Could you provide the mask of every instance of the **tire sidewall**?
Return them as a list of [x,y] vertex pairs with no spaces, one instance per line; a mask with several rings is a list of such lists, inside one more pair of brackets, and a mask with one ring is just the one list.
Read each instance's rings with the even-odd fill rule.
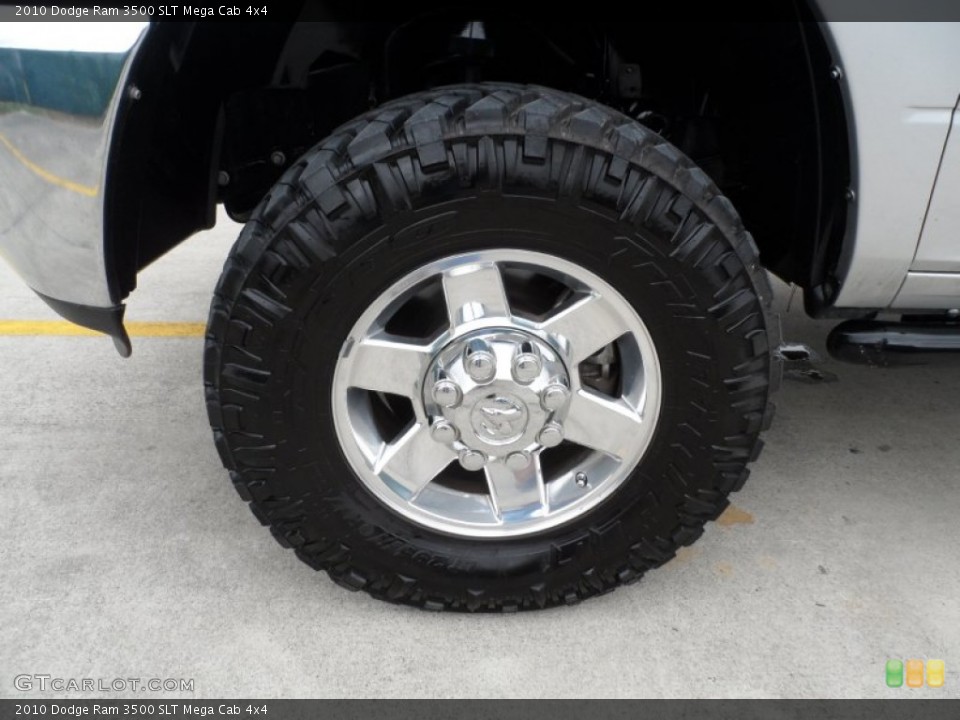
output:
[[[442,595],[459,574],[496,583],[521,588],[542,580],[549,569],[552,582],[563,583],[600,564],[613,572],[626,563],[631,547],[643,539],[668,538],[678,525],[678,509],[699,483],[708,488],[713,475],[710,432],[723,426],[703,419],[724,413],[724,399],[715,392],[722,370],[740,359],[725,356],[722,328],[704,313],[690,311],[710,304],[710,289],[701,275],[669,257],[671,228],[625,226],[607,208],[584,208],[580,203],[468,191],[446,192],[438,200],[426,194],[417,208],[394,216],[378,230],[357,237],[339,236],[344,252],[303,278],[287,299],[294,312],[279,326],[274,348],[283,361],[274,376],[274,397],[282,397],[271,441],[277,443],[284,495],[301,498],[302,531],[307,544],[335,537],[363,566],[412,575]],[[659,357],[663,389],[656,431],[642,460],[616,492],[578,519],[536,534],[495,540],[466,538],[434,531],[398,516],[375,497],[353,472],[340,446],[333,421],[331,387],[340,350],[362,311],[399,279],[422,266],[455,254],[499,248],[528,250],[555,255],[578,264],[606,280],[635,308],[651,334]]]

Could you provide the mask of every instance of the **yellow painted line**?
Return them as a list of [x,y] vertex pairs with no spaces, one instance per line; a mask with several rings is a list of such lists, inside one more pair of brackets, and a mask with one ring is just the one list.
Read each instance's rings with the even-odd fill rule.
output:
[[78,183],[61,177],[34,163],[21,153],[4,135],[0,134],[0,141],[22,165],[44,180],[52,184],[88,197],[94,197],[98,194],[99,188]]
[[[65,321],[0,320],[0,336],[100,336],[103,334]],[[125,326],[129,335],[135,337],[203,337],[206,327],[204,323],[170,322],[126,322]]]

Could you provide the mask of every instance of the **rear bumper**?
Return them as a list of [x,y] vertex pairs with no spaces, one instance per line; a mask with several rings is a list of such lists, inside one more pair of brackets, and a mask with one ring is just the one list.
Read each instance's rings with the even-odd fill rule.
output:
[[106,265],[104,211],[108,159],[115,119],[127,100],[125,89],[127,74],[146,26],[123,23],[84,24],[69,34],[51,33],[51,23],[18,23],[0,31],[0,179],[0,255],[9,262],[26,283],[68,319],[122,337],[122,310]]

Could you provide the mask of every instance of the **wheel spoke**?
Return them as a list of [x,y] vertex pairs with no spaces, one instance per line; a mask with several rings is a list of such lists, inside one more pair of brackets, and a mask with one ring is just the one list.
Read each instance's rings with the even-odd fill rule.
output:
[[489,317],[508,318],[510,313],[501,275],[498,266],[494,263],[478,263],[460,267],[447,271],[443,275],[443,287],[451,328],[458,326],[471,321]]
[[643,428],[643,418],[623,400],[612,400],[581,390],[572,396],[568,414],[564,422],[565,436],[567,440],[621,459],[628,457],[641,436]]
[[384,447],[374,467],[374,471],[380,474],[397,489],[402,488],[408,500],[413,501],[422,489],[453,461],[455,455],[450,447],[436,442],[430,436],[429,430],[425,424],[414,423],[404,434],[392,443]]
[[627,331],[618,310],[605,298],[598,294],[590,294],[556,314],[541,324],[541,330],[564,339],[568,346],[568,358],[573,365],[577,365],[605,346],[621,337]]
[[547,510],[544,480],[538,455],[534,456],[528,466],[519,470],[510,469],[503,461],[490,462],[484,469],[493,504],[498,517],[503,521],[516,521],[544,514]]
[[372,337],[355,344],[348,352],[353,358],[349,381],[349,386],[376,392],[390,393],[412,398],[418,395],[425,374],[431,358],[430,348],[383,337]]

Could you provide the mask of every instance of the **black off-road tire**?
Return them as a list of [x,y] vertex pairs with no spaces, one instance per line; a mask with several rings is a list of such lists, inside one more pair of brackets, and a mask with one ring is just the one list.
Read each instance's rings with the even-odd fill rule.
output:
[[[260,204],[229,256],[212,302],[205,348],[205,398],[217,448],[236,490],[281,544],[346,588],[365,591],[380,599],[436,610],[507,611],[572,603],[634,581],[697,539],[745,482],[773,413],[769,399],[781,370],[773,356],[775,324],[767,315],[772,295],[754,243],[730,203],[703,172],[663,138],[610,108],[573,95],[538,87],[484,84],[441,88],[391,102],[338,129],[293,165]],[[639,312],[657,347],[663,378],[662,406],[655,435],[636,471],[611,497],[573,522],[536,534],[497,540],[449,536],[418,526],[388,509],[357,480],[339,446],[331,415],[331,379],[341,345],[363,309],[399,277],[438,258],[504,243],[514,247],[551,253],[582,265],[611,283]]]

